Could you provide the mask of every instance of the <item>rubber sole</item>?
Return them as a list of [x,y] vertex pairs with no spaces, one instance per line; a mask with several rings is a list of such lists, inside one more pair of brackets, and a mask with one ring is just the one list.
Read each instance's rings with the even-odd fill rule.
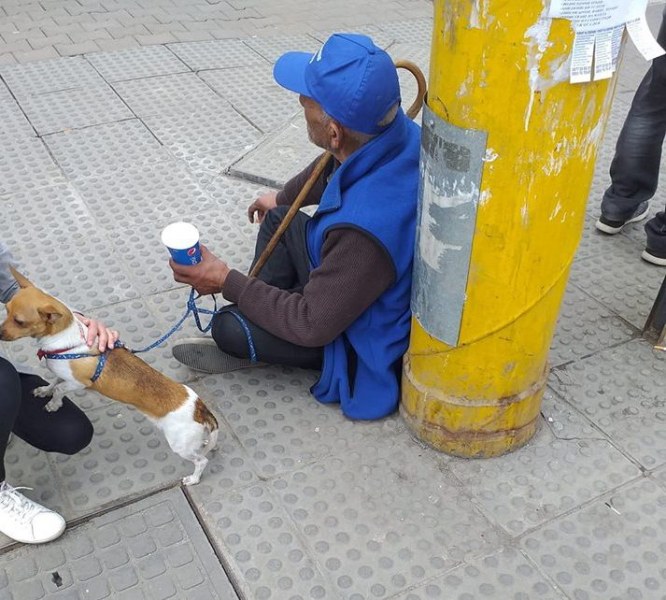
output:
[[173,356],[177,361],[193,370],[210,374],[221,374],[251,367],[261,366],[262,363],[253,363],[248,359],[237,358],[226,353],[220,350],[215,343],[207,343],[207,340],[202,342],[185,342],[174,345],[172,352]]
[[625,222],[618,226],[613,226],[603,222],[601,217],[596,221],[595,226],[597,230],[610,235],[614,235],[620,233],[624,227],[629,224],[638,222],[646,218],[649,212],[649,203],[647,203],[643,212],[629,219]]
[[666,266],[666,258],[661,258],[651,254],[646,250],[644,250],[641,255],[641,258],[647,262],[657,266]]

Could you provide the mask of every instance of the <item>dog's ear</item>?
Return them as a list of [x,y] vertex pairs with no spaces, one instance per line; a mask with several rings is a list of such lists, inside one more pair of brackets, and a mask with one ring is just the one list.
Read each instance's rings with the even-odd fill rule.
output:
[[34,287],[34,285],[24,276],[13,267],[10,267],[10,270],[13,276],[16,280],[21,288],[25,288]]
[[38,307],[38,312],[43,321],[49,324],[55,323],[56,322],[63,317],[62,310],[57,307],[57,306],[50,304]]

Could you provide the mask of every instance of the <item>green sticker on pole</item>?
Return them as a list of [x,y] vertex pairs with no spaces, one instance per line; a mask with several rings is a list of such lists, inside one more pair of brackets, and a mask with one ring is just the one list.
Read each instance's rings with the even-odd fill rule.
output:
[[458,346],[480,191],[480,186],[488,133],[452,126],[424,106],[423,115],[420,165],[421,179],[419,193],[418,227],[417,232],[411,305],[413,313],[427,333],[451,346]]

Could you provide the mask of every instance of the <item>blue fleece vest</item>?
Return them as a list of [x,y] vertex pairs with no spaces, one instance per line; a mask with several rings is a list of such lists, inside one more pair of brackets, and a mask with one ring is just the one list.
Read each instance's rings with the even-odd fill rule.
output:
[[321,251],[327,233],[334,228],[350,227],[362,230],[376,240],[388,253],[395,269],[394,283],[341,335],[325,346],[321,377],[311,390],[318,400],[325,403],[340,402],[344,414],[354,419],[377,419],[392,413],[398,406],[402,357],[408,346],[411,314],[410,299],[419,177],[420,128],[400,111],[393,124],[383,133],[362,147],[342,163],[330,180],[323,194],[317,211],[307,225],[307,243],[311,266],[315,268],[321,264]]

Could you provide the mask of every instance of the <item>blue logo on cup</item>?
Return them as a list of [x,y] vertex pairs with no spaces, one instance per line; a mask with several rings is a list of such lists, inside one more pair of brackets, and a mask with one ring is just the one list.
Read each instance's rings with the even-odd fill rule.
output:
[[198,264],[201,260],[201,254],[199,242],[199,233],[195,226],[189,223],[177,222],[169,225],[164,229],[161,236],[162,241],[169,251],[174,262],[183,265],[193,265]]

